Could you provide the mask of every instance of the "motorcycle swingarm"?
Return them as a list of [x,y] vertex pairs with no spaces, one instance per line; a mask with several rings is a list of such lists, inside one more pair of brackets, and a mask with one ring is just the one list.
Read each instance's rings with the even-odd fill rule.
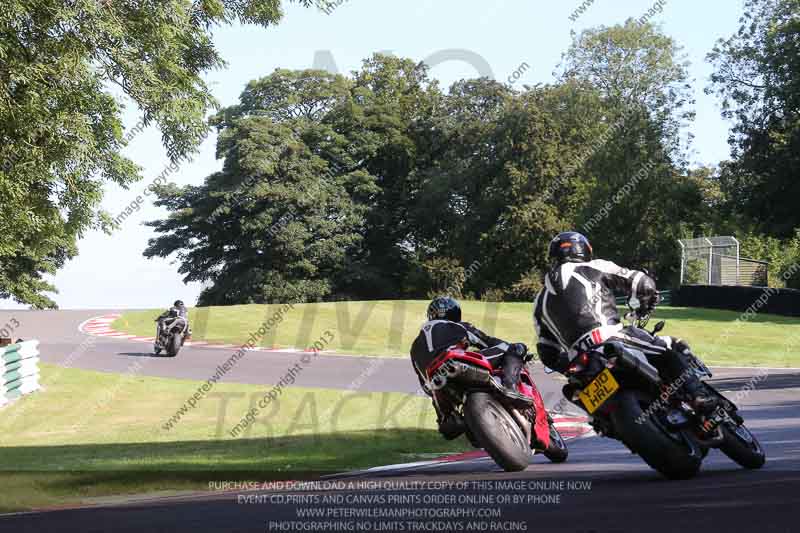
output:
[[615,440],[619,440],[615,433],[613,425],[609,419],[604,416],[593,416],[589,423],[597,435]]

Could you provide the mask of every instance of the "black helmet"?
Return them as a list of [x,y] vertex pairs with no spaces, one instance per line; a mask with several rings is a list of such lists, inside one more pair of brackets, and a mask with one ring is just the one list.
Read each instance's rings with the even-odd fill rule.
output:
[[181,300],[176,300],[173,305],[175,307],[179,307],[177,308],[184,307],[184,302]]
[[428,305],[427,316],[429,320],[448,320],[454,322],[461,322],[461,309],[459,304],[454,298],[442,296],[436,298]]
[[593,254],[591,245],[586,237],[580,233],[572,231],[560,233],[552,239],[549,249],[549,257],[556,260],[559,264],[567,262],[587,262],[592,260]]

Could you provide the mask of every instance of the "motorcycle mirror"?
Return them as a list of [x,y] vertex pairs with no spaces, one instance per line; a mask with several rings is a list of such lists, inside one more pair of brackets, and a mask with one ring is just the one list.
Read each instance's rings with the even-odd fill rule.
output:
[[665,326],[665,321],[662,320],[657,323],[653,329],[652,334],[655,335],[662,330]]

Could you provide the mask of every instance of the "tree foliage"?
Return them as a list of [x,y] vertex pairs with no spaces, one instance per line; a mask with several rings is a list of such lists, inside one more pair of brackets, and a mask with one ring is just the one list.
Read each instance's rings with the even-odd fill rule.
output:
[[[376,192],[372,178],[359,168],[337,165],[325,158],[337,147],[347,149],[330,126],[315,121],[312,109],[326,101],[348,101],[349,84],[344,78],[319,71],[286,72],[278,71],[271,76],[250,84],[242,96],[242,105],[223,110],[212,120],[219,130],[218,155],[224,159],[223,170],[208,177],[202,187],[160,187],[158,204],[174,212],[169,219],[150,223],[162,236],[152,241],[145,256],[165,256],[178,251],[186,281],[210,282],[211,286],[201,296],[201,303],[229,304],[234,303],[317,299],[331,294],[333,281],[344,268],[349,256],[364,236],[365,205],[357,199],[368,197]],[[298,86],[313,83],[314,88],[299,101],[295,91],[282,92],[287,84]],[[261,107],[248,105],[252,101],[268,102]]]
[[280,0],[175,0],[151,1],[117,0],[4,0],[0,6],[0,202],[0,295],[38,307],[54,306],[44,293],[55,289],[43,280],[43,274],[51,274],[77,253],[76,240],[91,228],[109,229],[109,218],[98,210],[104,183],[113,182],[125,187],[139,178],[139,167],[119,154],[125,143],[120,115],[123,102],[114,94],[123,94],[142,110],[142,122],[159,126],[168,155],[175,161],[195,149],[209,127],[205,117],[216,104],[202,77],[204,73],[224,65],[211,37],[214,27],[235,21],[265,25],[275,24],[281,17]]
[[[646,266],[665,284],[674,281],[678,263],[676,239],[697,230],[704,217],[702,182],[691,178],[684,159],[685,145],[682,141],[684,126],[694,117],[686,61],[675,41],[650,24],[641,24],[631,19],[621,25],[586,30],[575,37],[572,45],[564,56],[562,79],[577,84],[596,88],[599,92],[599,101],[593,114],[588,115],[596,120],[596,133],[603,141],[588,160],[579,179],[584,192],[580,197],[578,219],[584,221],[580,228],[592,239],[594,248],[604,255],[623,264]],[[585,109],[580,116],[587,117]]]
[[424,297],[437,290],[484,298],[531,299],[548,264],[546,246],[554,233],[592,223],[589,233],[598,254],[627,264],[650,267],[667,282],[678,265],[675,239],[700,228],[710,176],[685,170],[679,138],[683,121],[692,118],[684,64],[674,43],[653,26],[632,23],[589,31],[579,35],[565,57],[564,70],[556,83],[515,90],[488,79],[461,80],[444,92],[421,64],[387,55],[373,55],[349,78],[317,71],[279,71],[247,85],[238,104],[220,111],[211,121],[220,131],[217,153],[224,161],[223,171],[207,177],[202,187],[161,188],[158,202],[172,212],[168,218],[151,222],[157,233],[145,253],[148,257],[177,255],[187,281],[207,281],[211,286],[201,296],[201,304],[260,302],[286,299]]
[[796,179],[800,169],[800,0],[748,0],[737,32],[727,40],[720,41],[708,57],[716,69],[708,92],[716,92],[722,99],[724,116],[735,121],[730,140],[734,158],[721,175],[721,184],[729,212],[747,215],[757,231],[781,238],[792,238],[800,224],[800,214],[793,200],[800,196],[800,182]]

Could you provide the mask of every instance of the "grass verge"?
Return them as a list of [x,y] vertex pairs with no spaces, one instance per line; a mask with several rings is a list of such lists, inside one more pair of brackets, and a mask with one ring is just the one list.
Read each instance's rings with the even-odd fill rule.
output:
[[[427,301],[382,301],[297,304],[260,339],[260,346],[308,348],[324,331],[334,332],[334,340],[327,348],[346,354],[388,356],[405,356],[424,319]],[[756,315],[746,320],[738,320],[742,314],[731,311],[693,308],[659,307],[651,323],[666,318],[667,326],[663,333],[685,339],[709,365],[800,367],[800,319],[773,315]],[[189,311],[196,340],[240,344],[280,309],[280,305],[243,305],[224,307],[194,308]],[[532,322],[532,305],[525,303],[494,303],[466,301],[462,303],[464,318],[495,336],[511,341],[521,341],[533,346],[535,337]],[[160,310],[127,312],[113,324],[113,328],[139,335],[153,335],[153,320]]]
[[196,389],[198,382],[120,374],[110,374],[42,365],[43,390],[3,408],[0,423],[0,473],[3,489],[0,498],[0,512],[79,503],[101,497],[180,490],[207,490],[211,481],[254,480],[300,478],[384,464],[416,460],[424,454],[465,451],[465,442],[445,442],[436,431],[433,412],[427,399],[392,393],[369,393],[300,388],[287,389],[258,420],[250,433],[234,439],[226,432],[239,421],[254,400],[265,393],[259,386],[220,384],[169,432],[161,426]]

